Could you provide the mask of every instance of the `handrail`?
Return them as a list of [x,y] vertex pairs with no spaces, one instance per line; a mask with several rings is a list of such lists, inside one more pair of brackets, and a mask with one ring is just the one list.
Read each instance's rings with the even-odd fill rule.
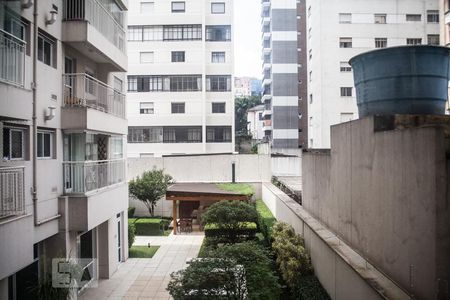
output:
[[25,45],[27,44],[26,41],[23,40],[17,37],[6,31],[2,29],[0,29],[0,32],[7,35],[9,37],[17,40],[18,43]]
[[63,164],[80,164],[97,163],[113,162],[116,161],[125,161],[125,158],[119,158],[121,159],[117,159],[101,160],[96,160],[78,161],[63,161]]
[[125,96],[125,93],[122,92],[107,84],[92,76],[86,73],[64,73],[63,76],[83,76],[88,78],[105,87],[112,89],[117,92],[117,93]]

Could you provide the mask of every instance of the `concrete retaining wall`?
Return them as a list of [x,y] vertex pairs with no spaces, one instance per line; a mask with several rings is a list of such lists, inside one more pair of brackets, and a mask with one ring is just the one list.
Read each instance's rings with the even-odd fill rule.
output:
[[306,247],[311,255],[313,267],[316,275],[332,299],[342,300],[401,299],[411,299],[395,283],[378,271],[340,239],[326,228],[299,205],[271,183],[262,183],[262,199],[271,211],[278,221],[285,222],[293,226],[297,233],[304,236]]

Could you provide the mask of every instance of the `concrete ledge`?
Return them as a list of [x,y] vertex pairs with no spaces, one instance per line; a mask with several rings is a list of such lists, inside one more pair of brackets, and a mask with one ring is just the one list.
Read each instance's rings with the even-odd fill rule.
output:
[[[341,259],[377,294],[379,299],[412,299],[406,292],[401,289],[396,283],[379,271],[364,258],[356,252],[342,240],[311,215],[300,205],[271,183],[263,183],[263,200],[277,219],[278,220],[288,223],[294,227],[298,233],[304,236],[307,248],[313,247],[312,243],[313,239],[311,236],[307,236],[308,229],[331,249],[333,253]],[[321,274],[322,266],[316,266],[323,261],[315,261],[316,253],[310,249],[313,263],[315,267],[316,273],[332,299],[346,299],[339,294],[337,283],[338,278],[334,278],[335,284],[334,289],[330,290],[322,280],[328,274]],[[341,286],[340,289],[352,289],[352,281],[346,286]],[[362,299],[349,290],[352,299]],[[286,209],[295,215],[297,221],[286,213]],[[367,295],[363,294],[365,300],[371,298]]]

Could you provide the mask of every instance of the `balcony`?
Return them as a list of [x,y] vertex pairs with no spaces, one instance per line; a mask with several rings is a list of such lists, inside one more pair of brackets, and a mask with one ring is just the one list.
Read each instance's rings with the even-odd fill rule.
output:
[[25,70],[25,49],[26,43],[14,36],[7,32],[0,29],[0,81],[10,84],[16,85],[22,87],[24,86]]
[[6,168],[0,168],[0,219],[8,217],[21,215],[25,214],[24,174],[24,167],[10,167]]
[[264,120],[263,125],[263,131],[271,131],[272,129],[272,120]]
[[117,159],[115,160],[92,161],[70,162],[63,162],[64,176],[64,190],[66,194],[85,194],[105,188],[125,181],[125,159]]
[[112,65],[111,71],[125,72],[127,67],[127,59],[125,45],[125,31],[122,25],[123,16],[121,11],[115,16],[109,11],[97,0],[64,0],[62,40],[70,45],[88,57],[99,63]]
[[83,73],[76,74],[63,74],[63,108],[62,129],[88,129],[97,131],[126,134],[127,130],[125,99],[125,95],[93,77]]

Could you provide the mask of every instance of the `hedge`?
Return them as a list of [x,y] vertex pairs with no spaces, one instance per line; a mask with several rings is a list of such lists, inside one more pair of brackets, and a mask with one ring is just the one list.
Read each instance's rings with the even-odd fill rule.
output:
[[298,282],[295,287],[292,291],[292,295],[294,299],[303,300],[329,300],[330,298],[325,290],[320,283],[316,276],[312,275],[307,276],[303,276],[298,278]]
[[133,207],[129,207],[128,210],[128,218],[132,218],[134,217],[135,209],[137,208]]
[[131,247],[135,240],[136,230],[135,225],[132,223],[128,223],[128,248],[132,248]]
[[267,207],[262,200],[257,200],[256,203],[256,208],[259,215],[258,222],[258,226],[265,239],[266,245],[270,246],[272,242],[272,229],[273,225],[277,222],[276,218],[273,216],[271,212]]
[[254,239],[256,234],[258,231],[257,225],[254,223],[248,223],[242,228],[237,229],[219,228],[212,224],[207,224],[204,229],[205,237],[210,238],[217,238],[225,242],[236,242],[237,240],[241,240]]
[[128,222],[133,223],[136,229],[136,235],[141,236],[157,236],[161,235],[164,230],[168,228],[170,221],[166,219],[154,218],[130,218]]

